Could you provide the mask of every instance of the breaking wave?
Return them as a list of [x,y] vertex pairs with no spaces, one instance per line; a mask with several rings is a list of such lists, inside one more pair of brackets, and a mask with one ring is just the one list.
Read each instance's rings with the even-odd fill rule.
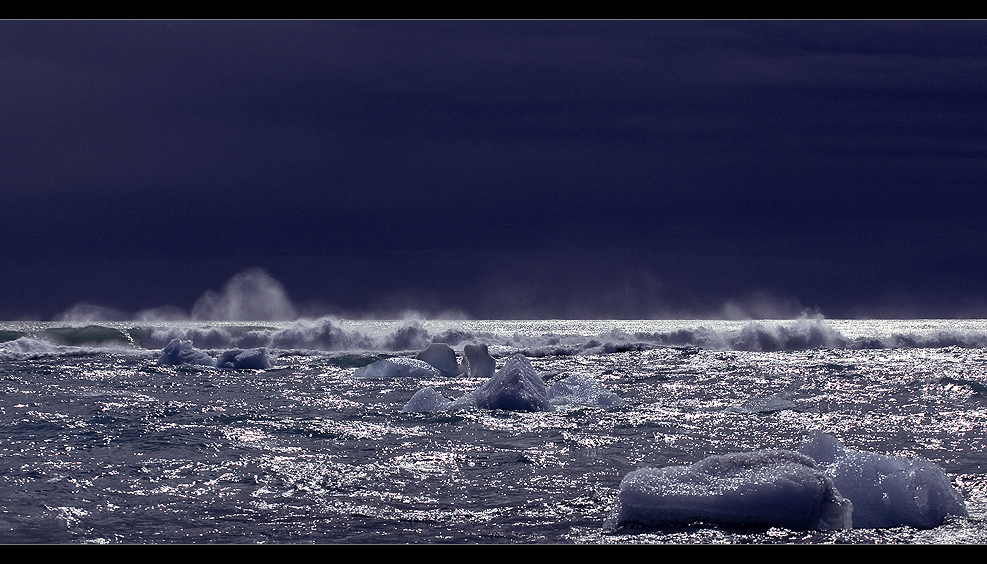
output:
[[665,347],[693,347],[712,350],[760,351],[766,352],[823,349],[935,348],[949,347],[972,348],[987,347],[987,324],[982,321],[953,322],[948,320],[900,323],[829,320],[805,317],[795,320],[746,322],[676,321],[471,321],[445,322],[414,320],[388,321],[351,321],[325,317],[287,322],[99,322],[81,326],[64,323],[9,323],[0,325],[0,356],[19,359],[26,356],[76,354],[83,350],[130,349],[160,350],[176,339],[190,341],[199,349],[266,349],[334,352],[357,351],[394,352],[422,350],[432,343],[444,343],[456,348],[474,344],[488,344],[494,357],[521,352],[527,356],[598,354]]

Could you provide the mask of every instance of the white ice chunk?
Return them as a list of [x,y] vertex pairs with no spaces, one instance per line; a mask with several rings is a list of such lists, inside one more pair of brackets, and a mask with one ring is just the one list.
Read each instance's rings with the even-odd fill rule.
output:
[[395,357],[378,361],[355,370],[353,376],[360,378],[387,378],[418,377],[423,378],[440,376],[439,370],[428,363],[421,360],[402,357]]
[[882,528],[908,525],[920,528],[931,528],[941,525],[947,515],[967,516],[967,510],[962,496],[951,484],[949,479],[939,466],[926,458],[892,456],[849,449],[831,435],[815,432],[800,446],[800,452],[814,458],[818,464],[832,479],[838,490],[853,503],[853,527],[858,528]]
[[165,365],[181,365],[185,364],[215,366],[215,360],[208,354],[200,350],[193,347],[192,341],[188,340],[182,340],[176,338],[171,341],[163,348],[162,353],[158,360],[158,364]]
[[552,385],[547,391],[547,396],[553,405],[580,405],[604,407],[612,407],[624,405],[623,400],[615,394],[607,391],[599,382],[589,376],[577,375],[572,375]]
[[489,378],[493,376],[496,371],[496,360],[488,353],[488,347],[485,343],[478,345],[464,345],[464,352],[463,372],[467,374],[472,378]]
[[455,376],[462,373],[454,351],[449,345],[440,343],[432,343],[424,350],[417,354],[415,358],[426,362],[439,370],[445,376]]
[[417,391],[403,408],[403,412],[425,413],[432,412],[440,412],[449,409],[453,403],[437,392],[430,387],[426,387]]
[[675,466],[657,469],[648,468],[628,473],[621,482],[617,503],[607,523],[609,527],[624,525],[648,527],[679,526],[700,522],[722,526],[783,527],[795,530],[834,530],[851,528],[852,504],[840,495],[830,478],[825,475],[808,456],[788,450],[762,450],[750,452],[711,456],[689,466]]
[[504,366],[482,385],[477,389],[454,402],[453,408],[474,407],[515,411],[553,411],[554,407],[548,399],[546,387],[541,377],[534,369],[526,357],[521,354],[516,354],[507,360]]
[[216,362],[216,366],[222,368],[247,369],[268,369],[272,367],[273,363],[265,348],[255,348],[246,350],[240,349],[234,349],[226,351],[220,355]]

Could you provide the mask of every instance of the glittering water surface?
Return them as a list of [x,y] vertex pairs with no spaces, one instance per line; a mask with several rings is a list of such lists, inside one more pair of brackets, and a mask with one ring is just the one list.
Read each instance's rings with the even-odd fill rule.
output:
[[[789,322],[613,321],[334,322],[141,326],[123,323],[63,329],[49,324],[3,324],[0,347],[0,543],[59,543],[987,543],[987,440],[987,325],[982,321],[798,321]],[[733,530],[701,525],[653,531],[603,529],[623,476],[636,468],[692,463],[708,455],[768,448],[797,448],[811,429],[833,433],[850,448],[899,455],[921,455],[941,465],[966,500],[970,517],[950,517],[941,527],[843,531]],[[400,411],[415,392],[428,385],[451,400],[480,386],[482,378],[358,379],[354,369],[390,355],[412,356],[431,341],[447,342],[460,353],[465,344],[486,342],[501,366],[509,353],[524,352],[548,384],[574,374],[590,376],[626,401],[622,407],[605,408],[563,406],[553,412],[523,413],[474,409],[426,414]],[[173,337],[189,338],[214,355],[232,346],[268,346],[277,359],[272,370],[244,370],[158,365],[161,348]]]

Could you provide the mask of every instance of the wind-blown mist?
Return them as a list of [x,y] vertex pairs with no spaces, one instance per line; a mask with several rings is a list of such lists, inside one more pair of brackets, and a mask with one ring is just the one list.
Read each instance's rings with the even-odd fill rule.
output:
[[[303,318],[314,319],[330,314],[351,319],[437,319],[474,319],[473,309],[495,313],[491,318],[515,319],[580,318],[654,318],[655,310],[645,304],[655,291],[655,282],[649,279],[643,283],[623,285],[612,293],[580,292],[573,293],[560,290],[552,308],[540,303],[547,297],[541,292],[553,287],[553,281],[538,281],[542,290],[537,291],[525,281],[511,280],[494,277],[479,286],[475,292],[467,292],[467,303],[448,303],[399,289],[379,294],[371,300],[372,304],[359,309],[339,310],[323,305],[300,305],[291,299],[285,286],[262,268],[254,267],[233,275],[220,290],[206,290],[188,310],[174,305],[150,307],[133,313],[109,307],[87,303],[79,303],[55,316],[52,321],[72,323],[133,320],[147,322],[192,321],[290,321]],[[684,317],[720,318],[719,310],[715,307],[704,315]],[[732,315],[742,315],[739,304],[730,311]],[[332,295],[320,297],[322,303],[332,303]]]
[[[474,304],[434,303],[420,310],[413,305],[423,305],[411,294],[396,298],[392,295],[382,297],[370,308],[343,312],[333,311],[332,316],[350,319],[455,320],[476,319],[470,312],[473,306],[506,314],[492,319],[639,319],[746,320],[793,320],[806,317],[822,319],[823,313],[816,307],[808,307],[792,296],[777,296],[763,290],[728,299],[720,304],[696,300],[688,306],[676,306],[671,303],[656,309],[658,281],[648,279],[641,283],[625,285],[611,293],[578,292],[567,296],[549,309],[536,304],[541,296],[522,283],[503,280],[501,286],[485,286],[474,294]],[[157,306],[132,313],[100,305],[79,303],[55,316],[52,321],[72,323],[133,320],[147,322],[192,321],[290,321],[319,318],[330,314],[329,308],[320,306],[300,306],[290,298],[285,286],[262,268],[254,267],[233,275],[220,290],[206,290],[188,310],[174,305]],[[498,305],[490,309],[491,300]]]
[[125,312],[112,308],[86,303],[80,303],[55,316],[53,320],[58,322],[77,323],[82,323],[98,321],[120,321],[127,320],[129,316]]
[[77,304],[54,317],[54,321],[74,323],[133,320],[148,321],[179,321],[183,320],[206,321],[290,321],[298,318],[299,314],[282,284],[261,268],[251,268],[235,275],[225,283],[221,291],[207,290],[195,303],[189,312],[177,306],[167,305],[143,310],[132,315],[113,308],[85,303]]
[[191,311],[192,320],[243,321],[257,320],[262,321],[286,321],[296,319],[298,315],[282,284],[261,269],[253,268],[236,275],[227,282],[221,292],[208,291],[196,302]]

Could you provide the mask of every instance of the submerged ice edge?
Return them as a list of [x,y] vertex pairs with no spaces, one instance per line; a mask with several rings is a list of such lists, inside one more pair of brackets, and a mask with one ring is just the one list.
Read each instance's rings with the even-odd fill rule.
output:
[[769,352],[823,349],[940,348],[944,347],[987,348],[987,323],[968,323],[958,329],[946,320],[912,332],[867,329],[871,331],[849,337],[824,318],[803,318],[795,320],[724,323],[694,321],[664,322],[657,331],[653,322],[479,322],[443,323],[442,327],[416,320],[364,324],[329,318],[279,323],[188,323],[148,325],[121,323],[80,326],[52,324],[8,324],[0,329],[0,358],[25,358],[42,355],[76,354],[86,350],[160,350],[176,339],[190,341],[198,349],[231,349],[304,350],[328,352],[359,351],[400,352],[421,350],[436,342],[462,350],[466,345],[489,345],[494,356],[507,356],[519,352],[531,357],[555,355],[595,354],[665,347],[696,347],[701,349]]

